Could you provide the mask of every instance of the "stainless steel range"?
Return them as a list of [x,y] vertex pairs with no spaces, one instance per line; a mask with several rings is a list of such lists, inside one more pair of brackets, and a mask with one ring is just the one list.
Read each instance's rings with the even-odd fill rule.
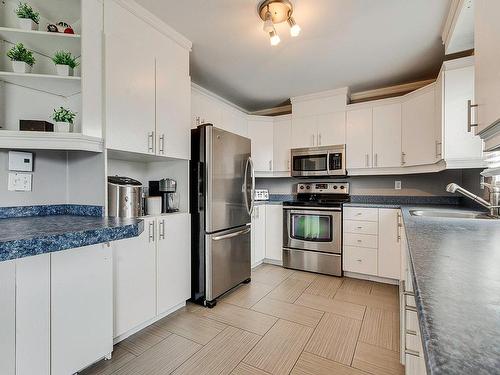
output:
[[297,197],[295,201],[284,202],[283,217],[283,266],[289,268],[338,276],[342,276],[342,204],[349,201],[349,183],[341,182],[337,183],[297,183]]

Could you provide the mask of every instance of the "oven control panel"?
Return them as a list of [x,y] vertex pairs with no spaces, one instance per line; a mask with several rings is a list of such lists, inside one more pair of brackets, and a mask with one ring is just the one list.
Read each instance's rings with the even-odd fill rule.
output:
[[297,184],[297,194],[317,194],[319,193],[324,194],[349,194],[349,183],[345,182],[328,183],[301,183]]

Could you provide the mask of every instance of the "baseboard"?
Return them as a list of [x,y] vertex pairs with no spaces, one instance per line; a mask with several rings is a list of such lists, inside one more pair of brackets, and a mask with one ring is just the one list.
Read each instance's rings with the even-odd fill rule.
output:
[[399,285],[399,280],[369,275],[362,274],[351,272],[344,271],[344,276],[359,279],[373,281],[381,283],[396,285]]
[[281,261],[265,258],[263,261],[263,263],[279,266],[283,266],[283,262]]
[[253,269],[259,266],[264,263],[264,260],[261,260],[257,262],[252,265],[251,268]]
[[185,306],[186,306],[186,302],[183,302],[164,312],[147,321],[132,329],[118,336],[113,339],[113,345],[117,344],[118,342],[122,341],[132,335],[158,321],[180,309]]

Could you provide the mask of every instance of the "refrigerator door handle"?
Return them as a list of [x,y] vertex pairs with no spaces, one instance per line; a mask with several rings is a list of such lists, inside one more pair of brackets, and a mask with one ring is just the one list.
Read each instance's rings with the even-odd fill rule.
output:
[[212,238],[213,241],[218,241],[228,239],[242,235],[249,233],[251,230],[251,228],[247,228],[245,229],[224,235],[218,236]]
[[255,171],[253,161],[250,156],[248,160],[250,160],[249,161],[251,169],[252,186],[251,191],[251,204],[249,212],[250,217],[253,213],[255,204],[255,184],[256,186],[255,179]]

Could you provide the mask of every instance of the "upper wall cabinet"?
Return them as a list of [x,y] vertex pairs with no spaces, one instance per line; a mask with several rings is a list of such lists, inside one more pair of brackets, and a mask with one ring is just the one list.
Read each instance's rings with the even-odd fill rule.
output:
[[267,172],[272,173],[273,169],[273,117],[257,116],[249,116],[248,125],[248,132],[252,147],[252,157],[254,164],[255,172]]
[[401,166],[401,132],[402,110],[400,102],[373,107],[373,167],[389,168]]
[[329,113],[318,115],[313,115],[300,117],[295,115],[292,120],[292,144],[293,148],[323,146],[341,144],[345,144],[346,140],[345,127],[345,111]]
[[372,108],[368,107],[347,111],[347,121],[346,125],[347,141],[347,150],[346,161],[348,169],[363,168],[372,168],[372,136],[373,132],[372,117]]
[[273,136],[273,172],[283,172],[288,176],[290,172],[291,156],[290,149],[291,151],[292,131],[292,123],[290,115],[274,117]]
[[106,146],[110,149],[184,159],[189,159],[190,103],[191,99],[189,69],[189,50],[175,42],[170,37],[141,18],[138,9],[125,9],[126,2],[115,0],[104,2],[106,119]]
[[477,113],[478,133],[485,142],[485,151],[500,149],[500,71],[499,67],[500,55],[500,24],[498,21],[498,14],[500,14],[500,2],[496,0],[481,0],[475,2],[474,39],[475,47],[475,81],[474,85],[475,93],[475,104],[477,104]]
[[438,142],[436,139],[435,122],[435,96],[434,83],[416,91],[409,94],[403,99],[402,108],[402,162],[403,166],[413,166],[434,164],[439,157]]

